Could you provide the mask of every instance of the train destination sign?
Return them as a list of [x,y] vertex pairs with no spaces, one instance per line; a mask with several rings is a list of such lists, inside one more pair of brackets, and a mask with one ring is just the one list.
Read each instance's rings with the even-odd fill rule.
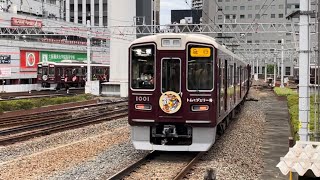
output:
[[209,48],[191,48],[190,53],[191,57],[210,57],[211,55],[211,49]]
[[10,64],[11,62],[11,55],[0,55],[0,64]]

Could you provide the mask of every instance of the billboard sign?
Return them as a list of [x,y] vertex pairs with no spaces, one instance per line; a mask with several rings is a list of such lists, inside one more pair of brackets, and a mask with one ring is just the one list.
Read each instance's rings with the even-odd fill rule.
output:
[[42,21],[37,20],[25,19],[12,17],[11,20],[11,26],[25,26],[36,27],[41,28],[42,26]]
[[11,68],[0,68],[0,76],[1,78],[6,77],[10,77],[11,75]]
[[33,51],[25,50],[21,50],[20,53],[20,67],[22,71],[36,71],[37,69],[37,63],[39,63],[39,51]]
[[41,62],[61,62],[63,60],[74,60],[83,61],[87,60],[87,54],[85,53],[80,53],[62,52],[57,52],[45,51],[41,51],[40,55],[41,57]]
[[0,64],[10,64],[11,62],[11,55],[0,55]]

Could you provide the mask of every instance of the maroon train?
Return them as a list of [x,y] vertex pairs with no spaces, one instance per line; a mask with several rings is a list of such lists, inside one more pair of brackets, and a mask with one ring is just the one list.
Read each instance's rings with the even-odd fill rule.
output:
[[250,72],[250,66],[230,51],[217,43],[213,38],[204,35],[190,34],[158,34],[137,39],[131,45],[129,49],[129,122],[131,129],[132,141],[135,149],[152,150],[177,151],[206,151],[214,144],[217,133],[223,133],[229,123],[230,117],[234,116],[236,110],[242,105],[249,90]]
[[[87,76],[86,71],[87,73],[87,64],[84,62],[73,60],[64,60],[58,63],[54,62],[42,62],[38,63],[37,78],[39,84],[44,88],[52,88],[57,89],[69,87],[84,87]],[[107,82],[109,79],[109,65],[91,63],[92,80],[98,80],[101,82]]]

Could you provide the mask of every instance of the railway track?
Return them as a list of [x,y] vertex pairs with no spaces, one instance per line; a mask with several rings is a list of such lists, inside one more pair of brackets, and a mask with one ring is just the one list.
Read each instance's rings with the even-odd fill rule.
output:
[[[91,106],[87,105],[82,108],[86,107],[87,110],[79,114],[73,112],[75,111],[67,113],[66,109],[62,110],[57,110],[47,114],[36,114],[30,117],[26,116],[19,116],[7,119],[0,119],[0,127],[3,127],[0,131],[0,145],[10,144],[15,142],[29,139],[33,137],[40,136],[69,129],[80,127],[87,125],[101,122],[119,118],[127,116],[127,101],[120,101],[114,102],[103,103]],[[69,108],[74,110],[77,108]],[[93,109],[89,109],[90,106]]]
[[37,91],[32,93],[24,92],[18,93],[20,92],[14,93],[0,93],[0,101],[16,100],[23,99],[28,99],[41,98],[52,97],[67,96],[71,96],[84,93],[84,90],[80,89],[76,89],[74,90],[70,90],[70,93],[67,94],[66,91]]
[[108,178],[109,180],[128,179],[172,179],[176,180],[184,178],[185,176],[196,162],[203,156],[205,152],[191,152],[193,153],[187,152],[168,152],[152,151],[147,155],[134,163],[130,165],[111,177]]

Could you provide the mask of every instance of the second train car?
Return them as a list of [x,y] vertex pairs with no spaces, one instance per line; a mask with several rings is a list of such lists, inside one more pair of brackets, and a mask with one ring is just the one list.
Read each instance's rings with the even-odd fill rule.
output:
[[178,151],[207,151],[214,144],[218,133],[222,133],[226,128],[229,123],[229,117],[233,116],[235,111],[244,101],[249,89],[250,66],[230,51],[216,42],[213,38],[204,35],[190,34],[159,34],[140,38],[134,41],[129,48],[129,113],[128,120],[131,127],[132,142],[136,149],[149,150]]

